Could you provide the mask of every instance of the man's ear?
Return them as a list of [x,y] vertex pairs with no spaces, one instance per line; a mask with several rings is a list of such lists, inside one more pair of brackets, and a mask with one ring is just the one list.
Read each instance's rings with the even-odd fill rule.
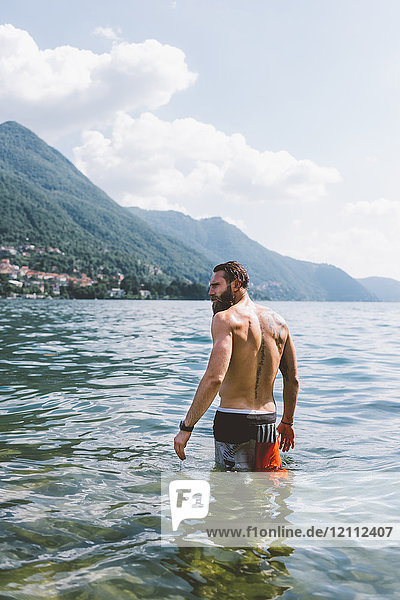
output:
[[233,283],[233,288],[234,292],[236,292],[240,289],[241,285],[240,287],[240,282],[237,280],[235,280],[231,283]]

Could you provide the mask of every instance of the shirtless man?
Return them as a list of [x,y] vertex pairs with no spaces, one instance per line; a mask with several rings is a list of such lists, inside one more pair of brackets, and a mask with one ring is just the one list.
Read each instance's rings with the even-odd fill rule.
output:
[[[226,470],[241,469],[256,471],[278,470],[282,468],[279,447],[284,453],[295,447],[293,421],[299,386],[297,373],[295,349],[286,324],[282,318],[270,309],[252,302],[247,291],[249,278],[245,268],[234,260],[216,266],[210,284],[209,295],[213,304],[212,334],[213,346],[208,365],[185,418],[180,424],[180,430],[174,440],[175,451],[181,460],[185,459],[185,448],[195,424],[207,410],[219,391],[221,402],[214,419],[215,459],[218,466]],[[276,429],[276,406],[273,394],[273,386],[278,370],[282,371],[284,412],[280,423]]]

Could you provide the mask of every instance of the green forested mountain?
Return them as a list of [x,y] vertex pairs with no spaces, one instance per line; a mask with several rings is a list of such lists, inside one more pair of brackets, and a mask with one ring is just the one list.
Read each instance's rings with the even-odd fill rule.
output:
[[15,122],[7,122],[0,125],[0,243],[15,245],[29,243],[44,247],[57,247],[65,254],[51,255],[37,255],[29,266],[46,270],[53,264],[61,271],[71,272],[74,265],[87,274],[95,273],[101,264],[110,272],[114,270],[144,276],[152,272],[151,266],[158,268],[171,277],[184,278],[205,282],[209,276],[210,262],[196,251],[188,248],[179,240],[170,238],[156,231],[145,222],[119,205],[93,184],[62,155],[44,142],[32,132]]
[[132,207],[131,212],[144,220],[161,233],[174,236],[203,254],[214,264],[228,260],[234,259],[244,264],[248,269],[251,280],[256,288],[270,299],[321,300],[343,301],[372,300],[377,299],[358,282],[342,270],[327,264],[320,264],[297,260],[269,250],[252,240],[236,227],[229,224],[219,217],[197,220],[176,211],[150,211]]

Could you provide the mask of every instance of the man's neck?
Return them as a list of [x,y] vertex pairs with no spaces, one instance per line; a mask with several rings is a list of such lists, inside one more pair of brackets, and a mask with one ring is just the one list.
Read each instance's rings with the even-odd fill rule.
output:
[[246,289],[242,288],[238,288],[240,289],[236,292],[235,291],[233,299],[234,301],[234,305],[238,304],[238,303],[246,300],[249,299],[248,293]]

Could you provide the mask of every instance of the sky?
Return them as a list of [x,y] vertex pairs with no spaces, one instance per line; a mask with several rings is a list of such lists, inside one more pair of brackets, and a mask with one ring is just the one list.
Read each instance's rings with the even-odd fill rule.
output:
[[16,120],[66,155],[74,164],[121,205],[164,210],[177,209],[196,218],[220,216],[271,250],[302,260],[335,264],[354,277],[383,276],[400,280],[400,117],[400,4],[395,0],[286,0],[80,0],[15,0],[0,3],[0,122]]

